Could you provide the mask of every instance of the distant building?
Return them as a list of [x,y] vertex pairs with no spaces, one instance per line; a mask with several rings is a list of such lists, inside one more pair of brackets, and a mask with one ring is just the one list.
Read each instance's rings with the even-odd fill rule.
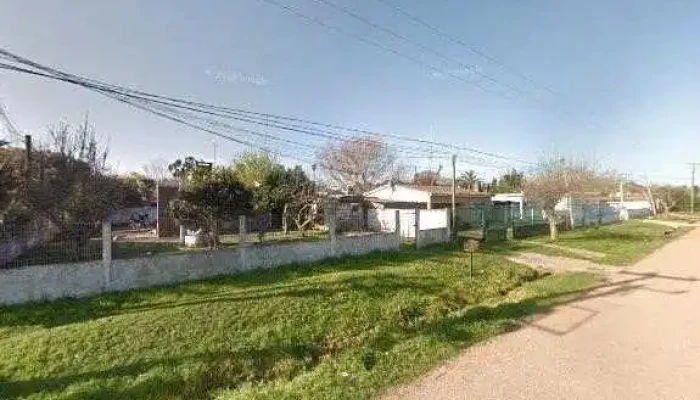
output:
[[[396,183],[388,183],[364,193],[364,197],[373,204],[375,208],[384,209],[434,209],[447,208],[451,207],[452,201],[452,186],[424,186]],[[467,207],[474,204],[489,204],[491,201],[492,194],[477,192],[461,188],[456,188],[455,197],[455,202],[457,207]]]

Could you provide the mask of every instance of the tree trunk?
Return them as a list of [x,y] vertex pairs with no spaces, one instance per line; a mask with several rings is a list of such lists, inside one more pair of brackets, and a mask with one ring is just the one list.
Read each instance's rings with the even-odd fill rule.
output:
[[555,242],[558,238],[558,230],[556,218],[551,217],[550,219],[549,217],[550,233],[550,239]]
[[550,238],[552,241],[556,241],[558,237],[558,231],[556,214],[555,214],[554,210],[545,210],[545,216],[549,222],[550,230]]

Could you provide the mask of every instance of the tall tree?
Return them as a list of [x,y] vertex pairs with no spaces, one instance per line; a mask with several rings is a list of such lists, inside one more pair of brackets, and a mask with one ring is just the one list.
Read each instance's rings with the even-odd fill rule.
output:
[[123,200],[129,206],[137,207],[155,201],[155,195],[156,181],[138,172],[133,172],[128,175],[121,178],[124,185],[124,190],[128,197]]
[[511,171],[501,176],[498,182],[498,191],[507,193],[520,192],[523,190],[523,186],[525,181],[525,177],[523,172],[519,172],[515,169],[512,169]]
[[94,129],[87,120],[75,128],[65,123],[48,129],[51,142],[45,150],[34,151],[28,182],[24,183],[27,188],[26,205],[32,213],[42,215],[59,225],[90,224],[105,218],[110,211],[121,206],[122,198],[120,182],[116,177],[110,174],[106,164],[107,152],[106,147],[101,146]]
[[187,181],[183,182],[178,199],[174,201],[171,206],[175,216],[181,223],[189,228],[201,230],[206,234],[208,247],[214,248],[219,245],[219,221],[248,213],[252,208],[251,203],[252,197],[250,192],[236,178],[231,169],[221,168],[214,168],[206,170],[195,171]]
[[374,136],[363,136],[340,142],[332,142],[320,153],[318,164],[326,173],[332,184],[345,191],[360,194],[394,177],[395,170],[394,165],[396,156],[386,143]]
[[267,153],[263,152],[249,152],[240,156],[234,161],[233,168],[235,174],[238,180],[249,189],[263,185],[265,180],[270,178],[272,174],[280,175],[280,168],[283,172],[284,168],[280,164]]
[[174,178],[175,178],[182,184],[197,178],[198,176],[207,175],[213,168],[212,164],[191,156],[189,156],[182,159],[178,159],[168,165],[168,170]]
[[439,180],[440,176],[441,167],[437,171],[427,170],[422,171],[418,172],[414,175],[413,182],[414,184],[424,186],[435,186]]
[[689,202],[688,189],[686,186],[681,186],[664,185],[660,186],[654,186],[651,190],[653,194],[653,198],[663,211],[667,216],[669,212],[678,210],[683,205]]
[[459,182],[458,182],[461,187],[466,189],[473,190],[477,185],[480,180],[477,174],[474,170],[469,170],[464,172],[460,175]]
[[0,141],[0,222],[4,221],[6,209],[10,204],[15,196],[15,190],[17,187],[17,183],[15,175],[15,171],[11,162],[14,157],[13,150],[5,150],[4,148],[9,143]]

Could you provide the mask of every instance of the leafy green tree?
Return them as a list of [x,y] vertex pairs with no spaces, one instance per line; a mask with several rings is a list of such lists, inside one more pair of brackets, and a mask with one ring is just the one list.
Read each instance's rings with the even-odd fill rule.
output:
[[315,186],[300,166],[285,169],[282,165],[276,165],[270,171],[261,184],[252,190],[253,194],[254,211],[258,214],[269,214],[282,215],[283,228],[286,230],[288,219],[293,219],[299,231],[310,224],[307,211],[312,207],[310,203],[315,204],[316,196]]
[[480,180],[478,176],[474,170],[469,170],[464,172],[460,176],[459,181],[459,185],[463,188],[473,190]]
[[133,172],[121,179],[124,186],[124,202],[125,206],[132,206],[136,207],[145,204],[153,202],[155,199],[155,192],[156,182],[142,174],[137,172]]
[[173,202],[172,207],[175,216],[181,223],[189,228],[201,230],[206,234],[207,244],[210,248],[215,248],[220,244],[219,237],[219,221],[250,213],[252,206],[252,195],[236,177],[231,169],[223,168],[215,168],[207,170],[201,170],[191,175],[190,179],[183,183],[178,199]]
[[183,159],[179,159],[168,165],[169,172],[178,180],[182,183],[192,179],[197,179],[197,175],[206,175],[213,167],[211,163],[196,159],[192,156],[188,156]]
[[250,189],[264,185],[267,179],[271,179],[271,176],[280,174],[285,169],[267,153],[261,152],[250,152],[242,155],[234,161],[233,168],[236,178],[244,185]]
[[506,193],[520,192],[523,190],[525,179],[523,172],[519,172],[515,169],[512,169],[511,171],[501,176],[498,182],[497,187],[499,192]]
[[13,200],[17,186],[17,182],[11,160],[12,158],[12,150],[7,150],[3,148],[9,143],[0,141],[0,221],[4,221],[6,212],[8,207]]

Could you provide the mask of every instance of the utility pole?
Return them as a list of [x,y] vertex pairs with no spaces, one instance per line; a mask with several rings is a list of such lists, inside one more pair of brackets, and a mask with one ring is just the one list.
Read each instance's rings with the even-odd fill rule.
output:
[[454,235],[456,227],[456,159],[457,157],[454,153],[452,156],[452,193],[451,204],[452,208],[451,219],[451,231]]
[[25,135],[24,139],[25,143],[25,185],[24,189],[27,196],[29,192],[29,185],[31,177],[32,150],[32,139],[31,135]]
[[694,213],[695,193],[695,177],[696,165],[700,164],[698,163],[692,162],[694,163],[690,163],[691,167],[691,179],[690,196],[691,202],[690,207],[690,211],[692,215]]

